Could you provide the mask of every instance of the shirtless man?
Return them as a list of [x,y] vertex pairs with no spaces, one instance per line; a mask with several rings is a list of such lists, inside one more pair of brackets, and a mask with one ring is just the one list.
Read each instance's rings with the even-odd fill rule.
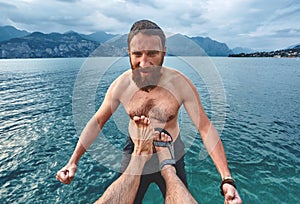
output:
[[[153,22],[146,20],[142,20],[135,23],[132,27],[128,36],[128,50],[131,66],[131,70],[126,71],[113,82],[109,88],[102,104],[99,109],[87,124],[82,133],[75,149],[67,165],[57,172],[57,178],[64,183],[69,184],[74,177],[79,160],[86,150],[96,138],[104,125],[121,103],[130,117],[129,130],[135,123],[132,116],[146,116],[154,123],[164,124],[161,128],[169,132],[174,141],[175,156],[176,162],[175,166],[177,175],[185,185],[187,185],[184,167],[184,146],[180,136],[180,128],[178,122],[178,110],[183,105],[200,134],[208,152],[213,160],[222,179],[222,190],[225,196],[225,201],[237,201],[233,203],[241,203],[227,164],[227,161],[222,143],[216,130],[205,113],[201,104],[200,98],[195,87],[189,79],[179,72],[173,69],[167,68],[162,66],[166,52],[165,41],[165,36],[162,30]],[[164,196],[166,191],[164,180],[159,172],[153,172],[151,160],[150,165],[144,167],[144,174],[141,178],[140,184],[135,201],[135,203],[141,203],[144,195],[150,183],[153,182],[157,183]],[[129,136],[126,146],[124,148],[124,153],[132,153],[134,145]],[[124,170],[131,159],[125,156],[123,162]]]

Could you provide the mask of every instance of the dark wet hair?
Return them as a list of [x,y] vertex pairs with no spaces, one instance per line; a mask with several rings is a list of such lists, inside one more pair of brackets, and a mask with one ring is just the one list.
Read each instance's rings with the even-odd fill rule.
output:
[[163,48],[165,47],[165,43],[166,39],[165,35],[162,29],[156,24],[155,23],[148,20],[139,20],[133,24],[128,35],[127,44],[128,42],[128,48],[129,48],[132,38],[137,34],[141,32],[142,33],[148,35],[156,35],[160,37]]

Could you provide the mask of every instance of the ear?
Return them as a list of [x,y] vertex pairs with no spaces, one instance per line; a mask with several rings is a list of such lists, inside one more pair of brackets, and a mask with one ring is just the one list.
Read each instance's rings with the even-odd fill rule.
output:
[[166,56],[166,47],[164,47],[164,56]]

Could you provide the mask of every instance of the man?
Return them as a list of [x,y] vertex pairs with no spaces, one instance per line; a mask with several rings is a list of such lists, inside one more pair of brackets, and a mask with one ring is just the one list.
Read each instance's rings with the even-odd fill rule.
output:
[[[152,142],[159,142],[168,143],[172,145],[170,136],[164,133],[154,132],[153,127],[150,127],[150,122],[149,118],[142,116],[133,116],[136,123],[136,127],[130,126],[133,128],[131,137],[134,144],[134,150],[131,155],[131,159],[129,165],[121,176],[108,187],[101,197],[97,200],[95,204],[110,204],[133,203],[138,189],[142,172],[146,161],[150,159],[153,153],[152,147]],[[179,204],[186,203],[190,204],[197,203],[196,201],[176,174],[176,170],[174,166],[164,165],[161,169],[161,174],[166,183],[166,195],[165,204]],[[158,155],[160,163],[164,161],[172,158],[171,152],[162,150],[167,147],[154,146]]]
[[[129,128],[129,135],[132,135],[130,131],[135,124],[133,116],[145,116],[151,120],[154,124],[159,124],[158,128],[162,128],[168,132],[174,141],[175,158],[176,162],[175,167],[177,175],[185,185],[187,185],[184,167],[184,145],[180,137],[180,128],[178,122],[178,110],[183,105],[200,134],[204,143],[222,178],[221,190],[225,196],[225,200],[234,200],[239,197],[229,170],[223,146],[218,134],[216,130],[209,120],[203,109],[199,96],[195,87],[190,80],[178,71],[168,68],[162,66],[166,52],[165,41],[165,36],[161,28],[151,21],[146,20],[142,20],[133,24],[128,37],[128,50],[131,66],[131,70],[126,71],[113,82],[109,88],[102,104],[99,109],[87,124],[82,133],[75,149],[67,165],[58,172],[58,180],[69,185],[74,177],[79,159],[96,138],[106,122],[111,116],[121,103],[130,117]],[[141,203],[144,195],[151,182],[155,182],[159,187],[164,196],[166,192],[166,186],[163,178],[158,169],[151,168],[158,158],[154,158],[149,160],[145,166],[138,191],[135,199],[135,203]],[[124,148],[123,169],[125,170],[130,161],[128,155],[133,152],[134,145],[129,136],[126,145]],[[240,199],[235,203],[241,203]]]

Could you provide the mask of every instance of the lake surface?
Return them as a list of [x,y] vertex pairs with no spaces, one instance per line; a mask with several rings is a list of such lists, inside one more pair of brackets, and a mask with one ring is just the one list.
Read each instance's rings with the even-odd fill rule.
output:
[[[91,149],[81,158],[75,178],[71,185],[63,185],[55,179],[56,172],[65,165],[73,151],[82,128],[99,106],[111,82],[121,73],[129,67],[127,58],[98,58],[92,59],[73,58],[69,59],[22,59],[0,60],[0,203],[93,203],[117,177],[122,147],[125,141],[128,119],[121,107],[109,121]],[[238,189],[244,203],[299,203],[300,197],[300,59],[250,58],[185,58],[167,57],[165,65],[179,69],[193,81],[199,91],[204,108],[218,129],[225,148],[232,175],[236,180]],[[224,203],[219,191],[220,177],[210,158],[205,151],[199,135],[193,126],[184,110],[181,108],[179,120],[183,139],[186,145],[186,167],[190,191],[199,203]],[[162,197],[156,185],[151,185],[144,199],[144,203],[163,203]]]

